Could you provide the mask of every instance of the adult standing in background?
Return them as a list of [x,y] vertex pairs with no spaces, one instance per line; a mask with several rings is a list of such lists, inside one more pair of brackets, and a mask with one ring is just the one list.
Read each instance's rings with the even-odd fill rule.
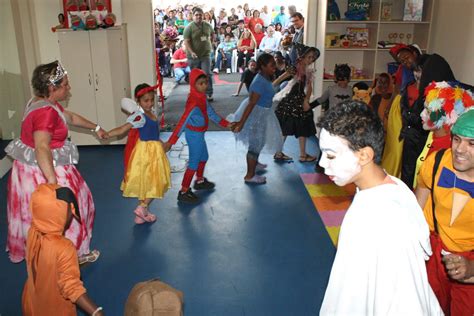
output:
[[213,101],[212,95],[213,95],[212,77],[211,68],[211,63],[212,41],[215,34],[212,26],[208,23],[203,21],[203,10],[196,6],[193,11],[193,22],[186,27],[184,33],[184,41],[189,65],[191,69],[196,68],[202,69],[208,76],[209,84],[206,92],[208,101]]
[[285,13],[285,8],[286,7],[282,6],[280,8],[280,13],[276,15],[273,21],[273,25],[274,24],[280,23],[282,26],[286,26],[288,23],[289,18],[288,17]]
[[[304,38],[304,18],[302,14],[298,12],[294,12],[291,16],[290,20],[295,29],[295,34],[293,35],[292,42],[293,43],[303,44]],[[292,46],[289,55],[291,64],[293,65],[296,63],[297,55],[297,51],[293,44]]]
[[272,17],[271,13],[268,12],[268,6],[266,5],[264,5],[262,9],[262,12],[260,13],[260,17],[263,21],[264,22],[263,26],[266,27],[268,27],[271,23],[272,25]]

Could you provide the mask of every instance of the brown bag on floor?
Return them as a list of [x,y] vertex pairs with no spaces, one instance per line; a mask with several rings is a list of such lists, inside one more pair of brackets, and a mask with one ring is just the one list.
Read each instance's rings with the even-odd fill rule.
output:
[[124,316],[183,316],[183,307],[184,297],[182,292],[162,282],[157,279],[153,279],[136,284],[131,291],[126,302]]

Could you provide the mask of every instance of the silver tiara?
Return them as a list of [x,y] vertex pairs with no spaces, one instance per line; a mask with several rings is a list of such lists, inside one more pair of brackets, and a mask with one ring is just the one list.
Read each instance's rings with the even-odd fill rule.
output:
[[50,75],[48,80],[52,85],[56,85],[58,81],[60,81],[66,74],[67,76],[67,72],[63,67],[59,61],[58,60],[56,69],[54,73]]

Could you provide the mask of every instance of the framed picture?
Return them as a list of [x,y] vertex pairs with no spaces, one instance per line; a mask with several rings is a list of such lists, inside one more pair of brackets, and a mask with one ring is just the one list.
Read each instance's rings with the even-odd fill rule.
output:
[[405,0],[404,13],[403,20],[406,21],[422,21],[423,11],[423,0]]
[[350,42],[350,46],[356,48],[364,48],[369,46],[369,32],[368,28],[364,28],[348,27],[347,30],[347,36]]
[[392,18],[392,3],[388,2],[384,2],[382,3],[381,12],[381,19],[387,21],[391,20]]

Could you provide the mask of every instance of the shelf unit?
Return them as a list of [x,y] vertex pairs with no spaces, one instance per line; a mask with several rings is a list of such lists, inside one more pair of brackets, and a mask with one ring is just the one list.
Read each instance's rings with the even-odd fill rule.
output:
[[[365,21],[349,21],[345,20],[333,21],[327,21],[324,25],[325,29],[317,33],[322,36],[328,33],[334,33],[345,34],[347,27],[367,28],[369,32],[369,46],[365,48],[354,48],[324,47],[324,69],[327,71],[333,71],[335,64],[347,63],[351,66],[362,69],[367,78],[351,80],[351,84],[360,81],[371,83],[377,75],[383,72],[387,72],[387,63],[394,62],[387,48],[378,48],[376,44],[380,41],[387,41],[400,42],[399,38],[399,34],[404,34],[402,43],[409,44],[416,43],[425,52],[429,49],[431,28],[435,2],[437,0],[424,0],[422,21],[403,21],[404,0],[374,0],[370,12],[369,20]],[[392,3],[391,16],[392,20],[382,20],[382,4],[387,2]],[[337,0],[342,18],[347,10],[347,0]],[[334,84],[333,79],[324,79],[322,88],[323,92],[330,85]],[[411,34],[411,40],[407,40],[406,34]],[[392,38],[393,34],[397,34],[397,40]]]

